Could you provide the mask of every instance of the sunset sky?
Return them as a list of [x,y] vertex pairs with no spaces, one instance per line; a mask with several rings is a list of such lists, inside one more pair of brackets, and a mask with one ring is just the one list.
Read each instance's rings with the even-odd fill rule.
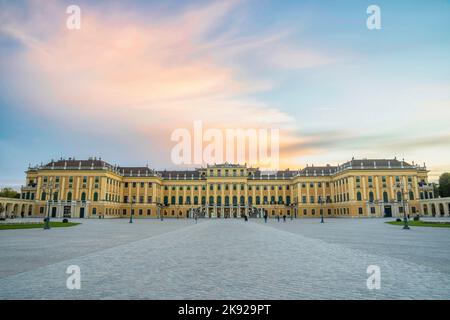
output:
[[[18,186],[24,183],[24,173],[29,163],[34,165],[63,157],[85,158],[95,156],[119,165],[147,165],[156,169],[182,169],[170,161],[170,152],[175,143],[170,140],[171,132],[178,128],[192,129],[194,120],[201,120],[206,128],[280,128],[280,167],[295,169],[311,164],[338,164],[353,158],[404,158],[407,162],[427,163],[432,181],[443,171],[450,171],[450,2],[446,0],[422,1],[280,1],[254,0],[206,1],[0,1],[0,186]],[[76,3],[81,9],[81,30],[68,30],[66,7]],[[367,6],[375,4],[381,8],[381,30],[367,30]]]

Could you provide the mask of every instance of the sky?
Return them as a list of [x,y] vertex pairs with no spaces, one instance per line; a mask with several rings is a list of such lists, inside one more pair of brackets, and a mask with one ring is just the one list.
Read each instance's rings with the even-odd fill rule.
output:
[[[156,169],[179,169],[198,165],[175,165],[171,159],[171,151],[175,144],[170,135],[178,128],[192,130],[194,121],[202,121],[204,128],[280,129],[280,168],[298,169],[310,165],[339,164],[354,158],[395,158],[428,166],[431,181],[450,169],[450,2],[446,0],[422,1],[295,1],[241,0],[219,1],[42,1],[0,1],[0,186],[18,187],[23,183],[27,167],[63,157],[87,158],[93,156],[121,166],[147,165]],[[368,5],[379,5],[381,12],[381,30],[369,30],[366,25]],[[74,4],[81,9],[81,29],[67,29],[67,7]]]

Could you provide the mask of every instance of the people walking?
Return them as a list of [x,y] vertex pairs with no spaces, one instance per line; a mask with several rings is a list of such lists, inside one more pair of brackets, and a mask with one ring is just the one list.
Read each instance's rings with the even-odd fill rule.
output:
[[268,216],[266,212],[264,215],[265,224],[266,223],[267,223]]
[[286,215],[283,215],[283,222],[286,222]]
[[278,213],[277,218],[278,222],[280,222],[280,215]]

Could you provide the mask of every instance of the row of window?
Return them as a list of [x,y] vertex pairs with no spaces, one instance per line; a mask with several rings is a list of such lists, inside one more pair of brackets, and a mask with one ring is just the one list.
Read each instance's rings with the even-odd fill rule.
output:
[[[253,203],[253,197],[249,195],[248,200],[248,205],[257,204],[255,205],[268,204],[283,204],[290,205],[291,201],[290,196],[286,196],[285,201],[281,195],[276,199],[274,195],[270,199],[270,203],[267,196],[263,196],[262,200],[260,196],[256,196],[255,203]],[[199,205],[199,197],[194,195],[192,204],[191,197],[187,196],[185,200],[183,196],[178,196],[178,203],[175,196],[172,196],[170,200],[170,205],[184,205],[182,204],[191,205],[189,204]],[[213,196],[209,196],[209,205],[215,205],[222,206],[222,197],[218,195],[215,200]],[[243,196],[240,197],[238,203],[238,197],[234,195],[231,199],[233,205],[245,205],[245,197]],[[225,207],[230,205],[230,197],[225,195],[224,202]],[[169,197],[165,196],[163,201],[165,205],[169,205]],[[202,195],[201,200],[201,204],[204,205],[206,204],[206,197]]]
[[[399,202],[403,200],[403,197],[401,192],[399,190],[396,195],[396,200]],[[390,202],[388,195],[387,191],[383,192],[383,202]],[[375,200],[374,194],[371,190],[371,192],[369,192],[369,202],[374,202]],[[413,191],[409,191],[409,200],[414,200],[415,198],[414,193]],[[362,201],[362,196],[361,192],[357,192],[357,201]]]

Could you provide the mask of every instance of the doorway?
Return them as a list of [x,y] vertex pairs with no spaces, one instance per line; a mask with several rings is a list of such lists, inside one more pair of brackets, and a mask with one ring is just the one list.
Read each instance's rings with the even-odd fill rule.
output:
[[384,217],[392,217],[392,207],[390,206],[385,206],[384,209]]
[[84,208],[80,208],[80,218],[84,218],[85,212],[85,208],[83,207]]

